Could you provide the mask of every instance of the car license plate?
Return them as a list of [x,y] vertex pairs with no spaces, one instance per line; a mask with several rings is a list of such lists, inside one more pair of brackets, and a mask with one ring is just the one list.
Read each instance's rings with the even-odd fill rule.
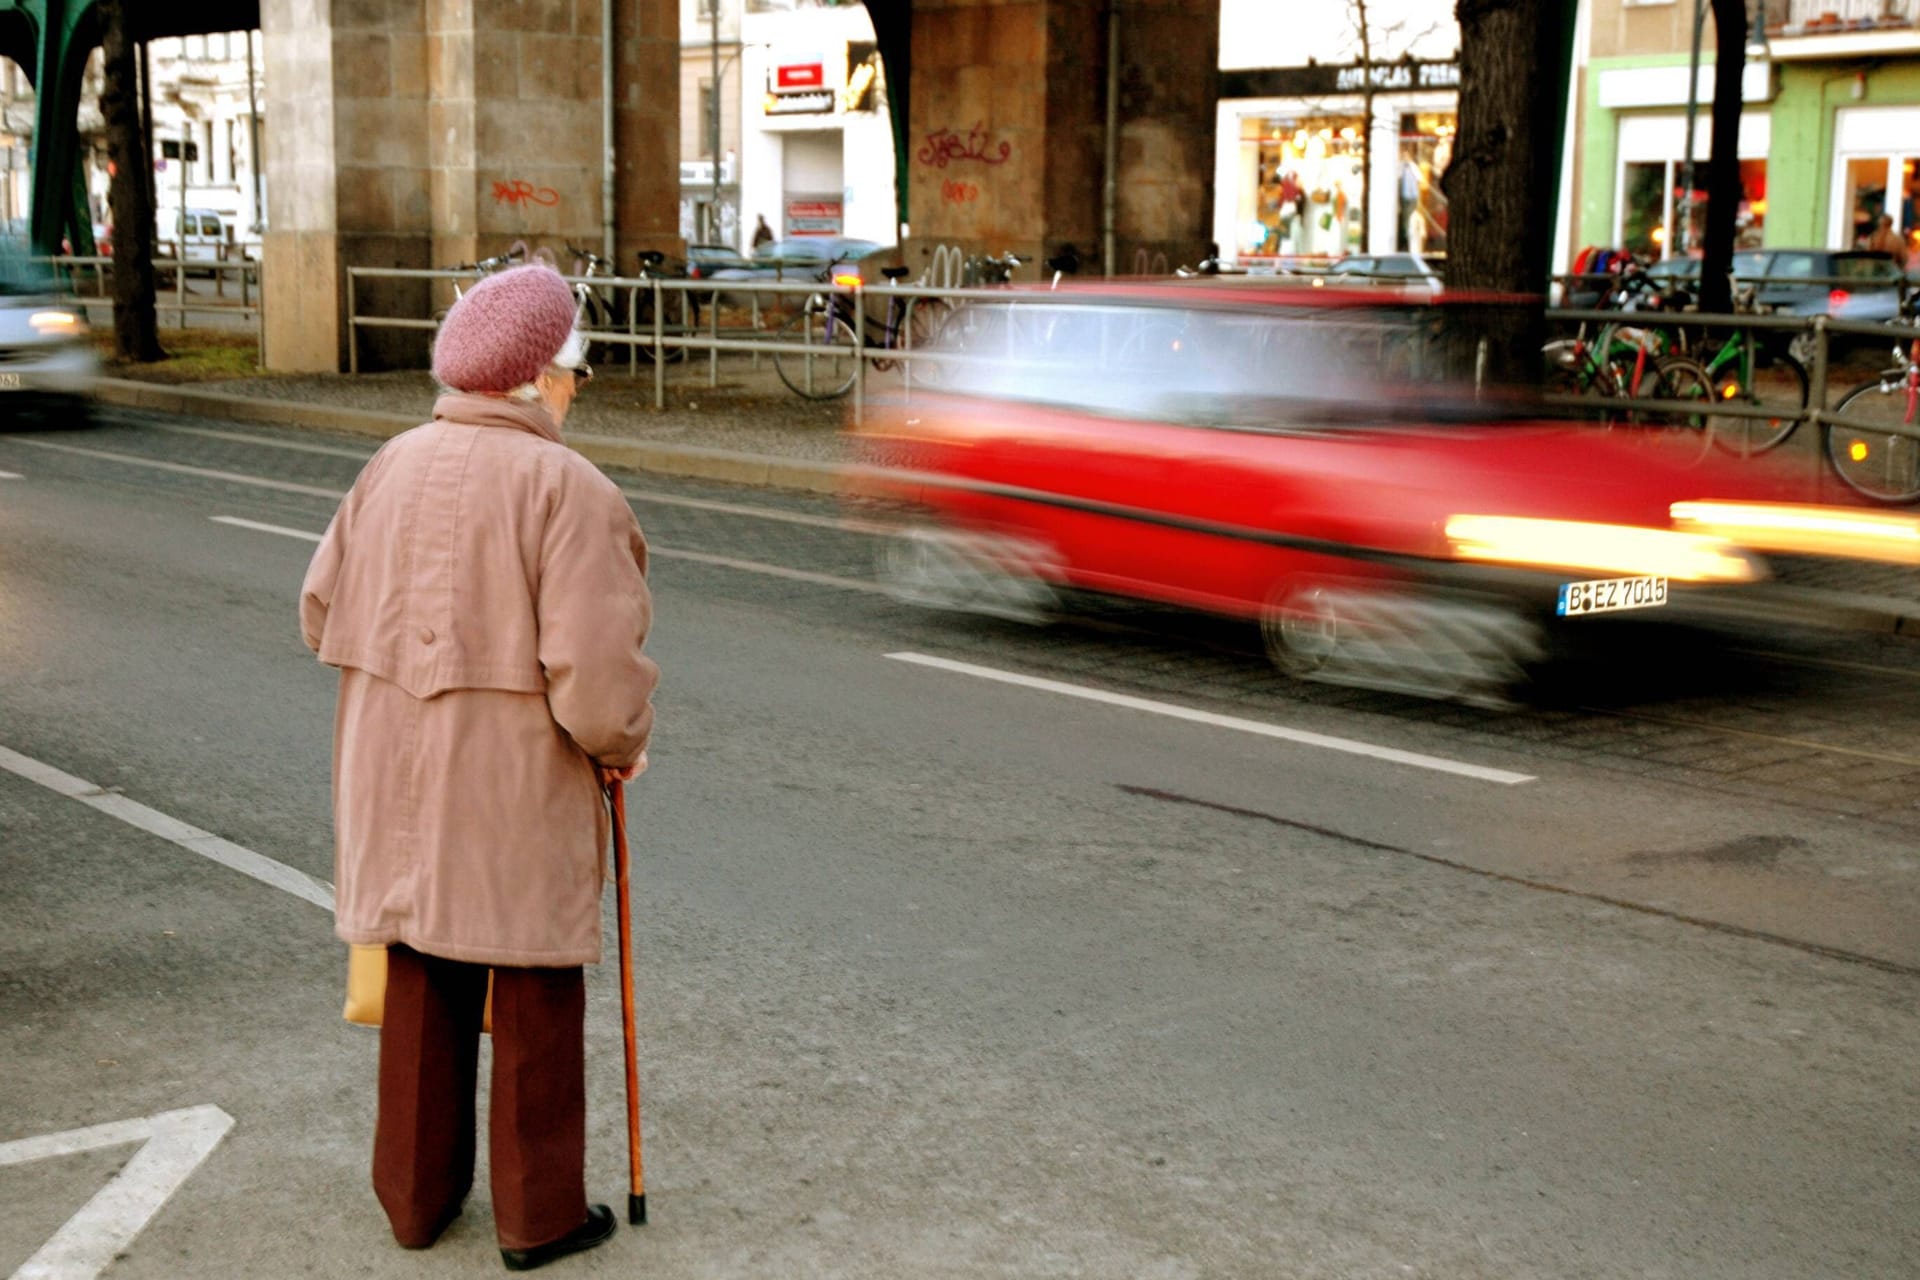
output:
[[1631,577],[1615,579],[1565,583],[1558,588],[1556,612],[1559,616],[1579,616],[1593,613],[1664,606],[1668,601],[1668,579],[1661,577]]
[[20,374],[16,372],[0,372],[0,391],[22,390],[22,379]]

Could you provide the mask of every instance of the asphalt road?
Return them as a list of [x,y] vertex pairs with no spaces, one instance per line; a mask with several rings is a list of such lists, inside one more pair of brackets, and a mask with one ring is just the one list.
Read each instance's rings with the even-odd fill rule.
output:
[[[623,476],[656,549],[661,717],[652,770],[630,793],[651,1222],[552,1273],[670,1277],[1909,1277],[1920,1250],[1920,855],[1920,652],[1907,641],[1757,626],[1706,637],[1630,630],[1524,710],[1502,714],[1283,680],[1242,627],[1095,603],[1047,629],[915,612],[872,589],[873,542],[826,503]],[[339,1021],[344,952],[312,897],[231,869],[249,851],[322,883],[331,877],[327,801],[333,678],[299,643],[294,596],[316,536],[370,448],[360,441],[114,412],[90,431],[0,438],[0,1273],[121,1276],[470,1275],[497,1267],[484,1175],[462,1219],[424,1255],[395,1247],[367,1185],[375,1035]],[[619,1205],[626,1160],[613,966],[590,973],[590,1190]]]

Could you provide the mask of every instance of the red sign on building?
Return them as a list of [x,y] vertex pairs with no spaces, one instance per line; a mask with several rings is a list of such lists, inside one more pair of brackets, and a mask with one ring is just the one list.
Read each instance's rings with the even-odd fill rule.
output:
[[824,61],[820,59],[780,65],[775,70],[775,90],[779,92],[820,89],[824,87]]

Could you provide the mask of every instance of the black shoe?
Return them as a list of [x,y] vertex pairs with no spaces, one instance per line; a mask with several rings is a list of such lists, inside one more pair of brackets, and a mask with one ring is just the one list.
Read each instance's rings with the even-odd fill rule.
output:
[[523,1271],[536,1269],[565,1256],[597,1246],[611,1237],[617,1226],[612,1210],[602,1203],[589,1206],[586,1220],[577,1228],[556,1240],[526,1249],[501,1248],[502,1261],[508,1270]]

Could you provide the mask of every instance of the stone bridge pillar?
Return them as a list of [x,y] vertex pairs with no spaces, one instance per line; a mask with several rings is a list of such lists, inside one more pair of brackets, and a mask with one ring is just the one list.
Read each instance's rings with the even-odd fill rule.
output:
[[[602,8],[598,0],[261,0],[266,66],[268,230],[263,244],[267,367],[330,372],[347,364],[347,267],[358,266],[425,268],[497,253],[518,237],[561,254],[566,242],[602,252]],[[678,0],[615,0],[616,226],[620,268],[633,275],[633,248],[677,239]],[[419,282],[359,283],[359,312],[424,318],[450,301],[450,288]],[[363,330],[358,342],[362,367],[421,366],[427,358],[427,331]]]
[[1080,254],[1082,276],[1101,273],[1107,129],[1109,12],[1118,29],[1116,273],[1129,275],[1144,265],[1159,272],[1200,259],[1211,239],[1219,0],[915,0],[911,47],[910,136],[904,151],[909,175],[907,264],[918,268],[938,244],[956,244],[968,253],[1013,251],[1040,261],[1070,242]]

